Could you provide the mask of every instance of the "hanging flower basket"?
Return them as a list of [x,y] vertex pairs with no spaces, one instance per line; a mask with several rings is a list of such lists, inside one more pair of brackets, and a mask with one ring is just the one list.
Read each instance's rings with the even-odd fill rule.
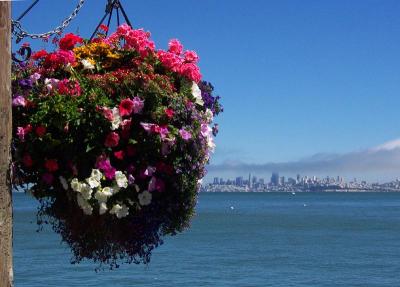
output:
[[29,184],[31,192],[39,201],[38,223],[50,223],[53,228],[72,249],[73,256],[72,263],[87,259],[116,267],[120,260],[130,263],[149,262],[152,249],[162,243],[163,236],[176,234],[187,228],[194,211],[200,181],[205,174],[205,166],[214,147],[213,137],[217,132],[217,125],[212,126],[214,116],[222,110],[218,97],[213,97],[213,85],[201,81],[197,54],[192,51],[184,51],[178,40],[170,41],[168,51],[156,50],[149,33],[122,25],[109,37],[101,36],[89,42],[71,33],[59,40],[58,47],[52,54],[43,50],[33,54],[31,61],[13,66],[13,124],[14,134],[13,145],[14,185]]

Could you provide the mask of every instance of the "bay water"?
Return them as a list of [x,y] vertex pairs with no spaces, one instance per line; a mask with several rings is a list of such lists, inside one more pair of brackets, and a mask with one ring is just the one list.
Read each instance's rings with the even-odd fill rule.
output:
[[199,198],[196,215],[189,230],[177,236],[164,238],[166,243],[154,251],[150,265],[121,265],[120,269],[95,272],[97,265],[87,262],[77,265],[70,265],[70,253],[67,247],[49,227],[37,233],[35,217],[37,204],[30,196],[23,194],[14,194],[14,267],[16,287],[71,286],[99,286],[103,287],[142,286],[305,286],[400,286],[400,193],[298,193],[294,195],[288,193],[202,193]]

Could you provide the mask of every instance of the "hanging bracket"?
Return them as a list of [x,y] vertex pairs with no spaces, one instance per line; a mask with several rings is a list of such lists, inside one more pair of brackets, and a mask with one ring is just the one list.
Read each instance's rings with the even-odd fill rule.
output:
[[[97,34],[100,27],[104,22],[108,15],[107,26],[106,24],[107,28],[109,28],[113,14],[114,10],[116,11],[117,19],[117,24],[119,27],[120,23],[120,12],[121,12],[127,24],[131,27],[132,27],[132,25],[124,9],[120,0],[107,0],[106,8],[105,10],[105,14],[101,19],[91,37],[90,38],[91,41],[96,35]],[[106,36],[108,33],[108,31],[106,31]]]

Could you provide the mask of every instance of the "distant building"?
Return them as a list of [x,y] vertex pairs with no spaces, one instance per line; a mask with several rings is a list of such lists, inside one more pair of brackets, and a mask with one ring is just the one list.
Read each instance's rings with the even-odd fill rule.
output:
[[280,177],[279,181],[279,185],[284,185],[285,183],[285,177],[283,176],[281,177]]
[[242,186],[243,184],[243,177],[236,177],[236,181],[235,182],[236,186]]
[[275,173],[277,172],[273,173],[272,172],[271,181],[271,185],[276,186],[280,185],[279,184],[279,173]]
[[213,181],[213,184],[219,184],[220,182],[218,177],[215,177]]

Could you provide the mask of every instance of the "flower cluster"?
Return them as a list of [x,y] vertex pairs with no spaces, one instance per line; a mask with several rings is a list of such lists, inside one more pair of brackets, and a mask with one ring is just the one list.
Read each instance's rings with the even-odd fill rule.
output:
[[[124,24],[108,38],[101,37],[88,41],[69,33],[58,41],[59,48],[52,52],[40,51],[33,54],[32,60],[24,64],[13,64],[13,106],[14,120],[13,159],[16,173],[15,184],[30,183],[32,194],[42,202],[41,216],[52,217],[53,227],[73,249],[76,259],[90,258],[102,262],[108,262],[125,255],[135,262],[138,257],[147,262],[150,250],[161,242],[161,237],[168,234],[175,234],[187,227],[194,210],[200,180],[205,174],[205,167],[215,146],[213,137],[217,134],[217,125],[213,124],[214,116],[222,111],[218,96],[214,98],[212,85],[201,80],[197,53],[184,50],[179,40],[171,40],[167,51],[157,50],[148,33],[142,30],[136,30]],[[87,246],[88,242],[97,242],[91,248]]]

